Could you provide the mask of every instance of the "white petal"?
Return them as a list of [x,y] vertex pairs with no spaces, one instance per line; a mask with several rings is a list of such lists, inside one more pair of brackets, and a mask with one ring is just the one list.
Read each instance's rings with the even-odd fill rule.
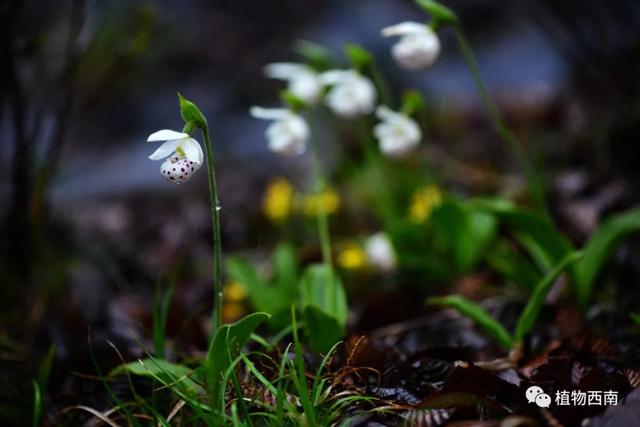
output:
[[254,117],[259,119],[272,120],[282,120],[290,117],[291,112],[289,110],[280,108],[269,109],[255,106],[250,108],[250,114]]
[[300,73],[308,72],[312,72],[308,66],[302,64],[294,63],[272,63],[264,66],[264,72],[267,77],[285,80],[289,80],[294,78]]
[[181,132],[177,132],[169,129],[165,129],[156,132],[152,134],[148,137],[147,142],[163,141],[176,140],[188,137],[189,135]]
[[380,119],[386,121],[392,120],[396,118],[399,114],[393,111],[386,106],[384,105],[380,105],[376,110],[376,116]]
[[160,160],[165,158],[171,155],[176,149],[180,143],[182,139],[173,139],[175,140],[170,140],[163,143],[153,154],[149,156],[149,159],[154,160]]
[[334,85],[342,83],[346,80],[352,77],[355,73],[351,70],[331,70],[320,74],[319,78],[322,84],[327,85]]
[[382,35],[385,37],[428,32],[432,30],[424,24],[419,23],[415,22],[407,21],[395,25],[386,27],[381,30]]
[[182,141],[180,145],[184,152],[187,159],[191,161],[195,162],[202,165],[203,159],[203,153],[202,149],[200,145],[194,138],[189,138]]

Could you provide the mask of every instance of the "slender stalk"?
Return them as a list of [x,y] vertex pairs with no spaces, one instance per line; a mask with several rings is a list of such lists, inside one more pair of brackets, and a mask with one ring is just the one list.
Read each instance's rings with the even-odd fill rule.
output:
[[326,190],[326,182],[320,158],[320,151],[315,136],[315,132],[311,131],[311,142],[313,153],[313,157],[315,173],[314,184],[314,190],[318,196],[318,202],[317,225],[321,248],[323,263],[328,267],[330,274],[327,294],[327,310],[333,313],[335,297],[335,288],[333,274],[333,266],[331,252],[331,244],[328,217],[321,195]]
[[506,124],[489,92],[487,87],[481,75],[477,61],[471,49],[469,42],[462,29],[458,26],[453,26],[459,47],[470,71],[478,92],[483,103],[488,112],[489,116],[494,127],[502,140],[508,144],[519,162],[525,174],[529,191],[534,201],[540,209],[545,210],[544,193],[541,181],[533,165],[529,160],[525,152],[522,147],[518,142],[516,137]]
[[380,94],[380,98],[383,103],[393,109],[393,101],[392,96],[386,81],[383,76],[375,60],[370,66],[370,75]]
[[201,129],[205,143],[205,151],[207,159],[208,178],[209,184],[211,211],[213,223],[214,250],[215,256],[214,290],[215,296],[210,335],[213,336],[222,324],[222,315],[223,293],[221,278],[221,268],[222,258],[221,241],[220,218],[220,209],[215,176],[215,171],[213,159],[213,150],[208,126],[204,125]]
[[358,124],[358,135],[362,142],[366,161],[372,169],[373,187],[377,189],[374,194],[374,200],[383,218],[386,229],[393,229],[396,222],[397,214],[395,206],[386,178],[388,174],[385,168],[385,164],[377,147],[374,139],[371,134],[370,125],[366,119],[361,119]]

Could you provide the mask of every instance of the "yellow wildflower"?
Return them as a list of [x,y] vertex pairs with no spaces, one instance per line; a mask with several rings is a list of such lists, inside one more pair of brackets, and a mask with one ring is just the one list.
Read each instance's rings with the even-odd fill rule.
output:
[[293,202],[294,190],[290,183],[285,178],[276,178],[269,183],[263,202],[263,211],[268,218],[275,223],[279,223],[284,221],[290,216]]
[[237,321],[244,316],[247,310],[244,305],[239,303],[224,303],[222,310],[222,315],[223,321],[228,323]]
[[237,282],[230,282],[224,286],[223,293],[224,291],[224,302],[241,302],[247,298],[247,292],[245,288],[241,283]]
[[222,311],[222,317],[225,322],[233,322],[241,318],[246,313],[247,308],[244,302],[247,297],[247,292],[244,286],[238,282],[230,282],[224,285],[223,291],[224,295]]
[[413,194],[409,211],[409,216],[412,221],[418,223],[423,222],[429,218],[434,208],[436,208],[442,201],[442,194],[439,188],[435,185],[431,184],[417,189]]
[[324,212],[328,215],[335,213],[338,209],[340,205],[340,198],[337,192],[331,188],[327,188],[319,193],[310,194],[303,197],[301,208],[303,213],[308,216],[316,216],[320,212],[320,208],[324,209]]
[[367,260],[366,258],[366,254],[360,246],[352,242],[345,245],[338,255],[337,262],[339,266],[345,269],[350,270],[357,270],[363,268],[366,264]]

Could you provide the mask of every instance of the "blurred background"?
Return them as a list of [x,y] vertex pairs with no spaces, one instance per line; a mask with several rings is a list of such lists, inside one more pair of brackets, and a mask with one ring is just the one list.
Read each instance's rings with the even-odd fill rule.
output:
[[[442,167],[454,190],[474,194],[517,194],[521,181],[517,165],[491,128],[451,32],[441,31],[443,54],[428,72],[405,72],[392,63],[389,48],[394,41],[380,37],[380,28],[405,20],[426,20],[411,0],[274,0],[266,2],[238,0],[92,1],[1,0],[0,5],[0,238],[0,337],[4,354],[16,355],[20,366],[31,364],[55,342],[61,385],[64,369],[91,370],[86,350],[88,329],[96,340],[105,336],[135,353],[136,342],[128,331],[150,323],[150,303],[157,278],[182,265],[173,317],[197,319],[182,330],[195,348],[205,343],[204,320],[211,305],[212,251],[206,173],[196,174],[190,182],[176,187],[160,177],[158,163],[146,159],[156,147],[144,141],[156,129],[181,129],[176,92],[196,102],[207,116],[212,131],[222,207],[224,251],[258,254],[272,247],[279,233],[261,214],[265,189],[273,177],[285,176],[302,191],[310,185],[308,157],[280,160],[268,151],[264,133],[266,124],[247,115],[251,105],[275,106],[283,83],[263,78],[262,67],[269,62],[298,60],[295,40],[311,41],[327,47],[336,66],[347,67],[341,45],[353,41],[373,52],[394,94],[414,87],[425,94],[429,115],[425,151],[434,168]],[[458,12],[497,105],[543,172],[552,213],[577,242],[590,233],[605,212],[637,203],[640,193],[639,142],[640,120],[640,3],[634,0],[593,1],[559,0],[460,0],[445,2]],[[327,167],[335,172],[338,148],[350,145],[348,134],[319,130]],[[368,225],[353,217],[334,231],[346,234]],[[12,361],[0,365],[0,376],[10,379],[19,374]],[[314,257],[317,249],[309,242],[307,257]],[[493,179],[497,170],[504,179]]]

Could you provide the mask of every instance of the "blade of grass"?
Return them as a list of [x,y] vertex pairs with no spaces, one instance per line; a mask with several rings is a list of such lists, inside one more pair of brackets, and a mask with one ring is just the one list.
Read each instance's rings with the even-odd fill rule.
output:
[[640,231],[640,210],[636,209],[612,217],[603,224],[590,239],[584,249],[584,258],[575,265],[575,289],[580,307],[584,310],[586,309],[590,299],[594,284],[602,268],[621,239],[632,233]]
[[152,337],[155,353],[157,357],[164,359],[165,355],[166,331],[166,326],[170,307],[175,286],[175,279],[176,273],[174,272],[166,292],[163,296],[162,293],[162,280],[159,278],[156,285],[156,290],[154,298],[152,324]]
[[[292,325],[289,325],[285,327],[271,338],[270,342],[272,346],[274,346],[280,342],[285,337],[291,333],[293,329]],[[299,329],[305,327],[305,323],[301,321],[297,323]]]
[[[96,360],[90,333],[89,332],[88,339],[88,346],[90,355],[92,362],[100,380],[104,387],[110,400],[116,404],[113,406],[122,407],[127,417],[133,425],[137,427],[142,427],[139,423],[128,408],[127,405],[122,402],[113,391],[107,382],[106,378],[103,374]],[[76,408],[77,409],[84,409],[82,408]]]
[[239,352],[248,340],[255,329],[262,323],[270,318],[270,314],[257,312],[249,315],[232,324],[220,327],[210,345],[206,358],[205,364],[207,376],[208,388],[212,404],[215,405],[222,400],[224,400],[224,395],[220,395],[222,376],[231,361],[229,357],[229,349],[233,346],[233,353]]
[[427,300],[428,304],[438,305],[453,308],[462,314],[471,319],[488,334],[494,338],[503,348],[510,350],[513,345],[513,341],[508,331],[481,306],[458,295],[450,295],[442,297],[432,297]]
[[558,277],[571,265],[579,260],[584,255],[579,250],[571,253],[567,256],[542,279],[536,286],[528,302],[518,320],[514,334],[514,342],[518,343],[523,341],[524,337],[533,327],[543,305],[546,297]]
[[322,371],[326,365],[328,363],[329,359],[336,349],[341,343],[341,341],[333,345],[333,347],[327,353],[323,358],[320,365],[317,370],[312,387],[312,395],[315,403],[317,403],[319,397],[319,393],[321,378]]
[[285,377],[284,373],[287,366],[287,356],[293,343],[289,343],[285,349],[280,365],[279,369],[277,383],[278,381],[277,394],[276,411],[277,421],[280,423],[277,425],[284,425],[284,403],[286,400],[285,396],[285,392],[290,382],[288,375],[286,376],[287,381],[282,381]]
[[38,370],[37,379],[38,384],[41,391],[46,390],[49,380],[50,374],[56,351],[55,344],[52,344],[49,349],[40,366]]
[[42,409],[42,402],[40,386],[37,382],[32,380],[32,384],[34,389],[33,402],[32,423],[32,427],[38,427],[40,424],[40,420]]
[[293,380],[298,392],[302,406],[306,415],[307,421],[310,426],[315,426],[315,411],[312,403],[310,399],[306,378],[302,348],[298,335],[298,327],[296,322],[295,309],[293,305],[291,308],[293,332],[294,349],[295,355],[294,362],[297,374],[293,376]]
[[107,416],[93,408],[81,405],[77,405],[63,410],[63,413],[75,409],[85,411],[100,419],[103,422],[113,427],[122,427],[116,423]]

